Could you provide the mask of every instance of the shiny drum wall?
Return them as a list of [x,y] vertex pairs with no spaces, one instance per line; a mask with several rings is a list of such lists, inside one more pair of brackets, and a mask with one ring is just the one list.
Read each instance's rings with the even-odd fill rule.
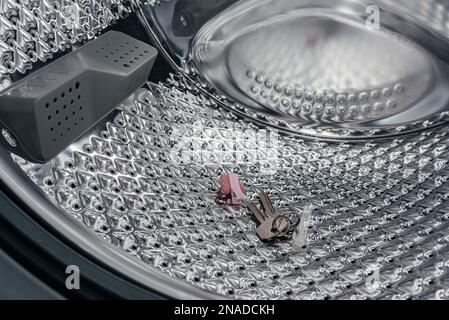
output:
[[[223,90],[193,57],[207,53],[207,34],[242,3],[233,1],[209,1],[207,7],[196,1],[164,1],[157,5],[142,7],[142,22],[174,67],[174,75],[161,84],[151,84],[133,94],[100,123],[47,164],[34,164],[2,151],[2,182],[46,222],[79,247],[135,281],[175,298],[314,299],[442,299],[449,285],[449,210],[447,181],[449,177],[449,143],[445,115],[438,112],[444,104],[428,104],[426,111],[435,115],[398,126],[359,129],[359,120],[325,122],[315,117],[313,125],[289,120],[275,112],[287,113],[251,96],[251,86],[241,85],[237,91],[244,99]],[[445,75],[438,75],[444,62],[440,49],[446,47],[447,30],[445,26],[447,7],[438,1],[415,2],[423,10],[406,12],[393,2],[377,2],[384,15],[402,24],[390,23],[390,32],[402,31],[402,40],[373,34],[372,41],[386,41],[404,52],[412,52],[412,62],[420,67],[422,79],[401,60],[395,66],[395,74],[372,67],[379,76],[370,81],[358,82],[356,67],[350,75],[351,85],[336,85],[335,90],[358,90],[376,87],[385,80],[406,83],[424,79],[417,92],[392,85],[392,94],[413,93],[397,110],[412,110],[406,106],[422,96],[433,97],[425,88],[442,86]],[[280,212],[301,218],[308,204],[316,208],[308,237],[309,246],[298,253],[292,250],[292,241],[262,242],[255,233],[255,222],[244,206],[239,209],[221,206],[215,202],[220,173],[236,172],[247,185],[246,197],[254,200],[260,191],[267,191]],[[366,7],[364,1],[350,1],[358,4],[359,15],[345,15],[341,8],[330,12],[334,19],[317,19],[310,26],[313,32],[326,30],[325,45],[330,50],[334,33],[352,43],[354,38],[362,41],[364,29],[354,28],[350,22],[335,27],[335,17],[362,17]],[[263,36],[245,33],[225,55],[231,63],[244,63],[246,68],[235,68],[234,72],[242,72],[242,81],[259,83],[259,92],[267,81],[257,82],[258,72],[248,74],[246,66],[250,59],[237,59],[247,53],[238,44]],[[320,78],[293,72],[293,79],[320,86],[333,79],[333,72],[319,74]],[[260,57],[257,67],[275,68]],[[294,97],[283,83],[282,92],[292,101]],[[368,52],[382,61],[387,53]],[[284,61],[272,61],[284,65],[281,76],[290,70]],[[411,12],[426,12],[418,20]],[[253,11],[255,2],[247,1],[248,9]],[[425,32],[427,37],[407,37]],[[234,74],[233,85],[238,84],[239,76]],[[296,21],[300,27],[307,31],[308,26]],[[396,113],[383,115],[394,120]],[[276,36],[276,30],[262,29]],[[265,140],[260,144],[260,133]]]

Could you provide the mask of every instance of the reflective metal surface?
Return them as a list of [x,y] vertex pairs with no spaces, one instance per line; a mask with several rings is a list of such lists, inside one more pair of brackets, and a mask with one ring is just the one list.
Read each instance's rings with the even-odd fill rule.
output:
[[[382,10],[384,28],[379,31],[360,28],[365,1],[312,1],[320,10],[292,11],[292,17],[277,15],[289,5],[311,4],[305,0],[297,1],[251,1],[219,0],[215,1],[173,0],[142,8],[142,20],[178,73],[162,83],[137,92],[51,162],[43,165],[34,164],[0,150],[0,182],[57,231],[95,258],[135,281],[176,298],[315,299],[448,299],[449,277],[449,133],[444,110],[446,75],[442,66],[447,62],[448,5],[438,0],[416,1],[374,1]],[[47,14],[35,17],[39,36],[33,40],[39,57],[48,57],[63,49],[65,31],[45,28],[60,20],[63,10],[52,9],[49,1],[3,1],[0,25],[0,70],[5,76],[26,71],[31,65],[20,45],[8,46],[5,37],[18,44],[26,44],[26,21],[27,13],[39,3]],[[245,182],[247,198],[253,201],[261,191],[267,191],[276,208],[291,219],[311,220],[294,239],[263,243],[255,233],[256,223],[245,207],[228,207],[215,203],[220,174],[233,171]],[[98,26],[99,13],[109,14],[109,9],[122,1],[92,1],[98,10],[86,12],[87,2],[76,2],[86,13],[86,21]],[[237,28],[235,9],[245,4],[250,12],[262,3],[271,5],[269,12],[264,7],[251,17],[263,19],[258,24],[243,18],[246,28]],[[344,115],[325,116],[330,97],[348,108]],[[310,98],[311,113],[292,112],[293,102],[302,103]],[[225,80],[217,78],[210,66],[224,64],[229,72]],[[38,50],[48,38],[56,42],[51,54]],[[234,37],[224,37],[222,44],[230,50],[215,50],[219,36],[218,30]],[[361,111],[364,104],[374,108],[349,118],[351,106]],[[95,36],[79,26],[72,31],[82,38]],[[260,93],[266,88],[268,77],[274,78],[267,100]],[[312,37],[294,37],[291,30],[299,29]],[[322,140],[364,140],[357,143],[326,142]],[[219,28],[221,19],[228,19],[230,30]],[[389,101],[398,103],[395,108],[386,108]],[[280,98],[273,105],[272,92]],[[305,25],[302,18],[312,19]],[[231,85],[220,87],[220,81]]]
[[[255,299],[317,299],[370,298],[397,299],[412,298],[435,299],[441,290],[448,287],[449,247],[448,230],[449,166],[448,133],[446,128],[431,130],[402,139],[348,145],[306,141],[271,130],[254,133],[251,129],[262,129],[222,110],[211,100],[186,89],[175,79],[168,85],[159,85],[141,93],[135,102],[128,102],[117,110],[113,120],[102,124],[94,131],[47,165],[35,165],[15,159],[30,177],[62,211],[98,234],[100,240],[109,242],[148,265],[155,267],[174,278],[209,291],[236,298]],[[233,209],[215,204],[215,196],[219,183],[219,174],[230,171],[237,172],[245,182],[249,199],[261,191],[267,190],[281,212],[301,216],[304,209],[311,204],[318,209],[313,215],[308,248],[295,253],[290,242],[262,243],[255,234],[255,223],[245,208]]]
[[0,89],[8,84],[9,79],[8,74],[17,73],[22,74],[32,69],[36,63],[47,61],[62,51],[70,49],[78,44],[94,38],[104,29],[143,5],[156,5],[160,0],[123,1],[119,0],[95,0],[91,1],[79,0],[3,0],[0,5]]
[[[447,52],[448,47],[446,25],[435,27],[436,23],[444,24],[444,20],[426,24],[431,17],[421,16],[421,11],[405,10],[405,6],[386,1],[293,1],[253,0],[226,3],[227,7],[201,25],[199,21],[189,24],[189,19],[181,15],[186,23],[184,33],[174,32],[173,25],[158,23],[150,29],[186,77],[223,104],[250,117],[303,135],[331,139],[362,139],[395,135],[424,129],[447,121],[449,96],[446,88],[448,83]],[[148,19],[159,22],[161,17],[168,17],[169,8],[174,8],[173,19],[179,16],[177,9],[182,12],[188,11],[185,1],[177,1],[176,5],[168,4],[146,10]],[[444,16],[449,11],[438,1],[428,1],[427,10],[435,10]],[[184,15],[195,17],[214,10],[198,7],[196,14]],[[420,6],[412,1],[411,6]]]

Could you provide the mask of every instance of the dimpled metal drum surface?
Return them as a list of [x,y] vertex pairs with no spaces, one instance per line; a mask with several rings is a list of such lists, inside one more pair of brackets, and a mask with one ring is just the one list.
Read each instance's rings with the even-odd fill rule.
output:
[[[349,144],[308,141],[247,122],[231,112],[218,108],[214,102],[186,87],[175,77],[164,84],[154,85],[137,93],[94,129],[47,165],[36,165],[14,157],[16,162],[55,204],[79,223],[97,233],[100,241],[108,241],[148,265],[175,278],[206,290],[234,298],[253,299],[423,299],[447,298],[444,294],[449,285],[449,149],[449,136],[447,127],[436,128],[412,135],[386,140]],[[224,207],[215,202],[220,173],[235,171],[246,184],[247,198],[254,199],[260,191],[267,191],[280,212],[299,218],[307,204],[315,207],[308,236],[309,246],[297,253],[292,251],[292,240],[263,243],[255,233],[256,224],[245,207],[237,208]]]
[[[303,136],[324,140],[358,140],[391,137],[410,133],[447,123],[449,118],[449,95],[448,91],[449,73],[448,9],[447,0],[335,0],[251,0],[241,1],[225,0],[219,1],[226,9],[213,2],[194,1],[198,6],[189,5],[192,1],[172,0],[153,7],[144,8],[147,28],[159,45],[160,54],[169,58],[183,76],[229,109],[268,125]],[[166,23],[167,17],[175,19],[171,24]],[[182,19],[186,23],[176,23],[175,18]]]
[[15,72],[24,73],[33,68],[34,64],[39,61],[46,61],[54,57],[56,53],[69,49],[84,41],[92,39],[104,29],[146,4],[151,5],[157,4],[159,0],[136,0],[132,1],[112,0],[1,0],[0,7],[0,86],[7,80],[6,75]]

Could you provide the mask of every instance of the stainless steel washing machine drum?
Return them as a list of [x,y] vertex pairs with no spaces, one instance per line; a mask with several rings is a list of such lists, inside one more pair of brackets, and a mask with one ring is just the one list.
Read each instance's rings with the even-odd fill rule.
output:
[[[171,66],[172,73],[165,82],[150,82],[127,97],[113,111],[51,161],[38,165],[5,151],[1,153],[1,185],[67,241],[139,286],[177,298],[299,299],[442,299],[449,286],[449,135],[447,124],[448,5],[442,1],[267,1],[174,1],[143,2],[128,11],[136,10],[140,21],[125,19],[124,26],[143,29],[152,37],[152,43]],[[244,203],[235,207],[217,200],[222,174],[235,173],[244,185],[245,201],[255,201],[261,192],[267,193],[277,214],[308,223],[301,236],[302,247],[295,246],[297,236],[262,241],[256,232],[257,221]],[[5,78],[14,81],[11,65],[5,65]],[[60,6],[49,19],[51,24],[65,10]],[[76,31],[90,37],[89,28]]]

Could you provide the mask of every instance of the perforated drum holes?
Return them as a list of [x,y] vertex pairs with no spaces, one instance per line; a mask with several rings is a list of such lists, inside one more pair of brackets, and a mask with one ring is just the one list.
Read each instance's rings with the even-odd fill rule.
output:
[[138,61],[150,52],[138,45],[130,45],[128,41],[125,46],[114,40],[110,40],[104,44],[100,47],[95,50],[95,53],[108,61],[126,68],[130,68],[132,64]]
[[[241,130],[251,128],[250,123],[233,119],[230,113],[208,107],[207,98],[166,85],[157,85],[151,92],[154,98],[146,102],[139,97],[140,107],[133,113],[129,110],[137,104],[132,101],[85,136],[84,140],[71,145],[69,154],[71,179],[59,174],[67,171],[67,153],[46,165],[22,165],[28,174],[43,177],[37,183],[49,194],[61,194],[55,201],[67,215],[83,218],[78,221],[102,236],[107,233],[102,239],[116,245],[120,253],[127,254],[131,251],[143,262],[157,268],[173,277],[204,289],[245,299],[328,299],[399,298],[397,292],[409,292],[410,297],[426,299],[439,286],[447,286],[448,270],[439,268],[438,264],[449,260],[447,232],[448,202],[446,198],[435,201],[433,195],[448,193],[448,188],[442,179],[448,176],[448,133],[444,128],[431,130],[401,139],[362,144],[322,143],[280,136],[280,167],[277,174],[261,176],[243,164],[205,164],[205,159],[186,164],[160,161],[159,154],[169,157],[170,128],[188,128],[198,121],[204,125],[211,123]],[[278,208],[285,202],[304,220],[304,203],[320,203],[319,210],[313,215],[308,246],[297,253],[291,251],[292,243],[262,243],[254,232],[253,221],[246,211],[228,211],[215,204],[213,187],[218,174],[229,171],[238,172],[248,183],[248,196],[266,188],[277,192],[270,195]],[[138,121],[152,123],[139,130],[151,141],[159,140],[160,146],[154,149],[139,144],[132,138],[135,131],[133,124]],[[400,167],[405,165],[409,156],[424,160],[428,158],[434,159],[405,177]],[[370,277],[372,268],[380,268],[380,286],[378,291],[366,295],[366,279]],[[215,145],[216,139],[206,134],[205,129],[198,133],[208,145]],[[113,200],[98,197],[99,192],[114,195]],[[89,183],[73,183],[87,176],[91,177]],[[178,119],[181,114],[185,120],[184,126],[179,126]],[[222,142],[236,141],[231,137],[221,137]],[[131,137],[122,143],[121,134]],[[107,162],[111,153],[116,161]],[[113,119],[122,119],[121,127]],[[125,231],[126,245],[122,244]],[[341,168],[345,174],[336,174]],[[167,98],[175,101],[167,104]],[[373,171],[364,171],[369,166]]]
[[78,80],[73,82],[69,87],[57,93],[44,104],[44,111],[47,115],[46,118],[48,122],[48,129],[51,134],[50,138],[53,143],[57,142],[67,133],[74,129],[82,119],[82,113],[83,107],[81,104],[82,95],[81,90],[81,81]]
[[[8,8],[0,11],[0,21],[6,24],[6,33],[2,32],[10,42],[17,44],[12,48],[7,48],[2,57],[0,65],[4,65],[6,70],[0,67],[3,73],[25,72],[33,68],[33,63],[39,60],[45,62],[60,50],[69,49],[80,40],[91,39],[100,33],[107,27],[140,7],[140,5],[134,5],[134,1],[106,1],[102,0],[76,1],[64,1],[42,0],[36,1],[8,0]],[[49,45],[52,50],[36,50],[38,53],[28,49],[39,47],[41,41]],[[79,14],[81,21],[77,23],[72,19],[74,14]],[[120,6],[124,10],[117,10],[118,2]],[[59,10],[53,10],[54,6],[58,6]],[[41,27],[43,22],[49,27]],[[13,30],[20,30],[19,33]],[[74,9],[79,6],[79,10]]]

